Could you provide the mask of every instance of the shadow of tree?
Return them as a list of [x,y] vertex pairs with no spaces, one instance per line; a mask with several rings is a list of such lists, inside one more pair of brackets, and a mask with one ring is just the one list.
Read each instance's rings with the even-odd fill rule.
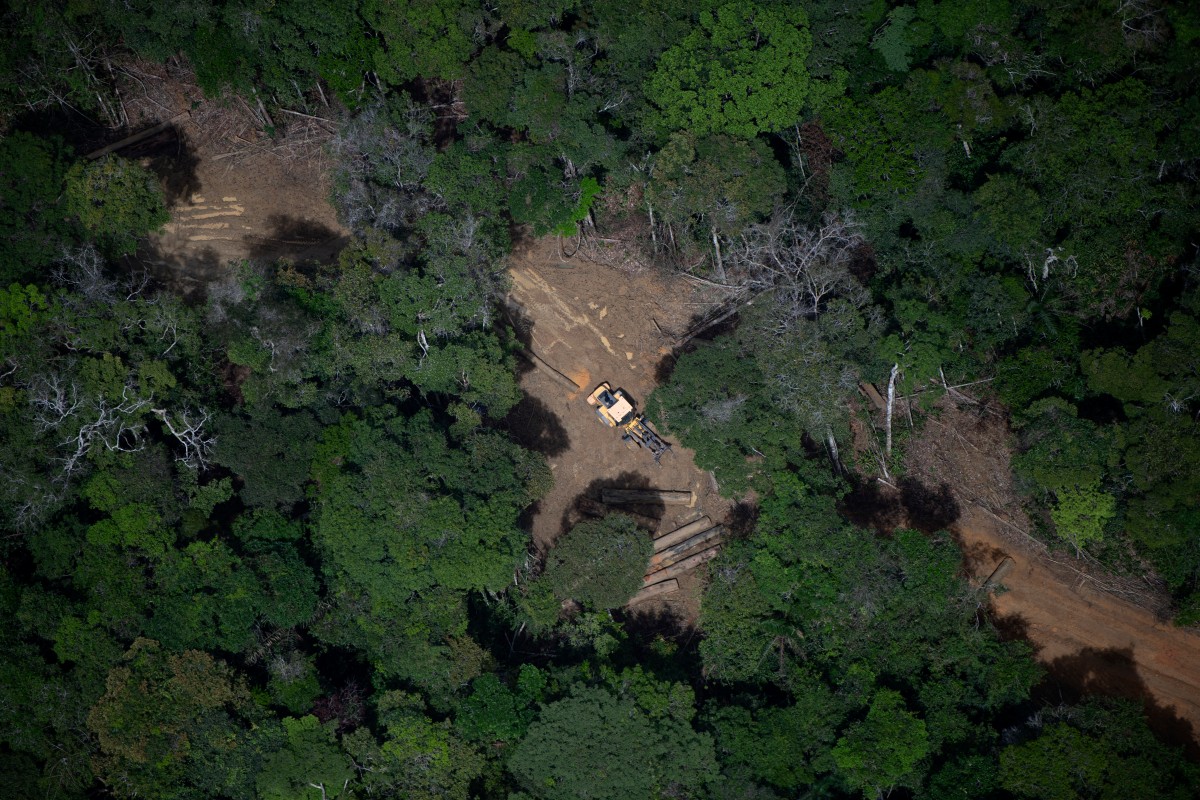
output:
[[899,483],[901,493],[900,502],[903,507],[910,526],[927,534],[946,529],[960,518],[961,509],[948,484],[942,483],[935,489],[928,487],[913,477],[904,477]]
[[[1171,744],[1183,747],[1192,759],[1200,758],[1200,747],[1193,724],[1181,717],[1174,709],[1160,704],[1153,696],[1138,671],[1132,648],[1103,648],[1085,647],[1073,653],[1048,660],[1039,659],[1046,672],[1045,678],[1034,688],[1031,699],[1036,703],[1058,704],[1079,702],[1090,695],[1096,695],[1121,698],[1133,701],[1141,705],[1151,728],[1159,737]],[[992,613],[991,621],[1005,641],[1021,640],[1029,644],[1036,653],[1040,650],[1030,637],[1029,622],[1020,615],[998,616]]]
[[515,343],[519,357],[517,361],[517,380],[537,368],[528,354],[532,352],[532,334],[536,324],[520,305],[510,298],[501,298],[497,305],[500,316],[509,323],[502,327],[502,334],[508,342]]
[[199,160],[185,134],[177,126],[173,125],[156,134],[120,150],[119,154],[126,158],[148,159],[148,168],[159,178],[167,205],[171,206],[199,192],[202,187],[197,172]]
[[539,452],[549,457],[564,453],[570,446],[570,438],[559,418],[544,402],[525,393],[519,403],[496,426],[508,432],[514,441],[529,450]]
[[[689,337],[684,342],[675,344],[670,351],[657,362],[654,369],[655,384],[661,386],[669,382],[679,358],[685,354],[694,351],[702,342],[710,342],[722,335],[734,331],[740,322],[740,314],[735,313],[706,328],[702,326],[715,315],[711,313],[693,315],[677,338]],[[700,332],[691,337],[690,334],[699,328]]]
[[143,241],[135,254],[124,259],[125,267],[131,271],[145,270],[156,282],[190,302],[203,303],[206,297],[207,286],[221,277],[227,267],[213,247],[205,247],[182,257],[177,253],[165,251],[157,241],[149,239]]
[[1151,728],[1162,738],[1174,744],[1184,746],[1195,759],[1200,753],[1200,747],[1192,724],[1178,715],[1173,708],[1159,704],[1151,694],[1138,672],[1132,648],[1095,648],[1087,647],[1073,654],[1056,658],[1046,666],[1051,679],[1073,693],[1081,696],[1094,694],[1124,698],[1141,703]]
[[860,527],[874,529],[877,533],[888,534],[904,525],[904,513],[899,493],[873,480],[860,482],[843,499],[839,505],[839,511],[854,524]]
[[[673,607],[657,603],[646,603],[613,612],[622,620],[625,629],[634,643],[644,649],[646,645],[660,638],[673,639],[693,630],[686,622],[684,615]],[[653,653],[647,653],[643,655],[653,657]]]
[[349,241],[349,236],[318,222],[302,218],[279,214],[274,214],[267,217],[268,231],[265,235],[252,237],[249,249],[250,258],[266,260],[288,259],[296,261],[316,261],[330,264]]
[[951,537],[963,555],[963,576],[969,580],[973,579],[976,585],[981,584],[992,572],[1008,554],[1003,549],[983,541],[968,542],[957,531],[951,531]]
[[901,527],[912,527],[927,534],[946,529],[960,518],[961,509],[949,486],[944,483],[933,489],[914,478],[908,477],[899,480],[899,491],[874,480],[863,480],[841,502],[840,511],[859,527],[871,528],[882,534],[888,534]]
[[734,504],[723,524],[731,539],[744,539],[750,536],[756,528],[760,510],[758,504],[741,500]]
[[650,503],[638,504],[607,505],[602,502],[603,491],[610,488],[651,489],[655,488],[645,476],[631,472],[624,472],[614,477],[594,480],[567,506],[562,518],[562,530],[567,530],[585,517],[603,515],[610,513],[629,513],[642,528],[657,529],[657,522],[665,515],[665,505],[660,501]]

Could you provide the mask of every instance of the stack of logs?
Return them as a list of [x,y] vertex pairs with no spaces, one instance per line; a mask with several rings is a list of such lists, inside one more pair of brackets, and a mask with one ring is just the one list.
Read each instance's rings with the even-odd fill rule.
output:
[[713,559],[718,553],[725,531],[720,525],[714,525],[708,517],[704,516],[678,529],[654,538],[654,550],[642,588],[630,601],[630,605],[679,590],[677,577]]
[[[653,553],[644,579],[643,588],[630,601],[630,605],[679,590],[677,577],[713,559],[718,553],[724,530],[720,525],[714,525],[707,516],[703,516],[671,532],[655,536]],[[583,513],[596,516],[604,516],[612,505],[685,505],[690,508],[695,506],[696,496],[690,491],[606,488],[602,492],[602,503],[583,497],[577,506]],[[653,517],[622,510],[640,525],[650,530],[656,530],[659,521]]]

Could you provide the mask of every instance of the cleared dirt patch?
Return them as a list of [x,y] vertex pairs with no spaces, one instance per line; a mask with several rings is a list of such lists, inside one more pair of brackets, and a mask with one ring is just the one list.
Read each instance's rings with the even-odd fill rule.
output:
[[[693,452],[672,440],[673,449],[657,465],[647,450],[627,449],[617,432],[601,424],[585,399],[600,381],[625,390],[640,410],[655,384],[658,367],[671,354],[672,336],[685,330],[707,301],[702,291],[683,279],[664,277],[649,271],[630,272],[593,262],[581,256],[566,258],[556,238],[521,242],[513,254],[508,309],[520,338],[543,363],[527,363],[520,382],[528,397],[505,422],[521,442],[546,454],[555,476],[555,487],[528,515],[535,542],[543,549],[584,516],[579,507],[581,498],[599,500],[605,487],[643,487],[692,491],[697,499],[692,506],[639,506],[628,509],[657,521],[657,530],[670,530],[706,514],[716,522],[727,518],[732,505],[719,495],[708,473],[695,467]],[[637,612],[670,614],[685,621],[693,621],[698,610],[699,583],[696,573],[681,578],[679,592],[637,605]]]
[[205,284],[221,276],[231,262],[243,260],[332,261],[348,240],[348,232],[340,226],[329,200],[328,160],[324,148],[335,127],[319,115],[333,113],[325,107],[313,107],[313,115],[279,111],[273,117],[241,98],[205,98],[186,65],[174,62],[163,65],[132,61],[123,66],[125,106],[132,132],[170,122],[162,132],[120,150],[120,155],[141,160],[161,177],[172,221],[145,242],[135,258],[168,286],[186,295],[202,291]]
[[1165,615],[1165,600],[1148,581],[1109,576],[1092,564],[1060,552],[1052,552],[1029,535],[1030,525],[1011,483],[1008,432],[1002,417],[977,409],[965,410],[942,400],[938,416],[928,421],[922,436],[909,446],[908,473],[930,486],[947,485],[959,504],[960,514],[952,528],[963,549],[967,572],[978,586],[1007,555],[1016,563],[990,601],[999,623],[1011,635],[1028,639],[1037,648],[1037,657],[1062,684],[1078,690],[1128,697],[1146,701],[1152,725],[1175,741],[1196,743],[1200,727],[1200,632],[1171,625]]

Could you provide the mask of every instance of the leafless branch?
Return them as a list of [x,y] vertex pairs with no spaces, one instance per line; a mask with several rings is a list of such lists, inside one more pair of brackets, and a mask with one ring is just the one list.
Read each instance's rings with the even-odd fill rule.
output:
[[[171,434],[184,448],[184,454],[176,459],[193,469],[202,469],[208,466],[212,447],[217,443],[215,437],[205,433],[203,429],[210,417],[209,412],[202,408],[195,412],[191,412],[186,409],[173,417],[164,409],[152,408],[151,410],[163,423]],[[199,418],[194,420],[194,414],[198,414]]]

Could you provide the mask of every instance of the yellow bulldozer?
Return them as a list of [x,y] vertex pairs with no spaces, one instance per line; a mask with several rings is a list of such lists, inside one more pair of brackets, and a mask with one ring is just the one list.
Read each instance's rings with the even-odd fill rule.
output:
[[588,404],[593,407],[599,420],[609,428],[619,428],[622,433],[622,439],[628,447],[640,447],[649,450],[658,464],[663,454],[670,451],[671,446],[656,433],[642,414],[637,413],[633,405],[621,389],[614,390],[608,382],[602,382],[587,398]]

